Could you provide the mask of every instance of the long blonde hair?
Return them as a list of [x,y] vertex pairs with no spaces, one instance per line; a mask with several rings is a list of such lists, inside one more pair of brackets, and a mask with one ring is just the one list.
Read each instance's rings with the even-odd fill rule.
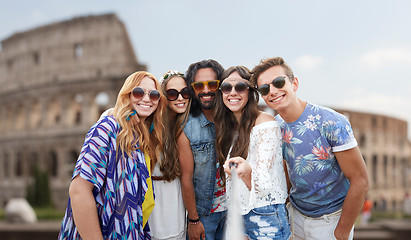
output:
[[[132,151],[139,149],[144,153],[148,152],[151,160],[151,166],[154,167],[158,159],[158,153],[163,149],[163,141],[162,137],[164,130],[164,126],[162,120],[162,114],[166,105],[166,99],[160,90],[160,84],[152,74],[144,71],[139,71],[130,75],[125,81],[118,95],[116,103],[113,112],[114,116],[121,128],[120,132],[117,136],[117,149],[130,155]],[[134,109],[130,100],[130,95],[135,87],[139,85],[144,77],[148,77],[154,81],[156,88],[160,93],[160,97],[157,108],[150,116],[146,118],[144,122],[140,121],[135,118],[130,116]],[[154,129],[152,133],[148,132],[151,126]]]

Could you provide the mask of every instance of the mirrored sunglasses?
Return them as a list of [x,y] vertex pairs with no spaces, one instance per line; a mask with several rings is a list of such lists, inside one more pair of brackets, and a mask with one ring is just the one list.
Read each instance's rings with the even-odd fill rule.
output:
[[180,92],[175,89],[168,89],[166,92],[166,96],[169,101],[173,101],[178,99],[178,98],[180,94],[184,99],[189,99],[190,97],[190,93],[187,87],[184,87]]
[[160,98],[160,92],[158,91],[159,90],[153,89],[148,92],[146,92],[143,88],[139,87],[135,87],[132,92],[134,98],[138,99],[142,99],[146,93],[149,97],[151,101],[158,101]]
[[206,84],[210,91],[216,91],[218,89],[220,81],[218,80],[208,80],[210,81],[199,82],[195,82],[191,83],[191,85],[196,92],[200,92],[204,90]]
[[234,86],[229,83],[225,82],[227,83],[222,83],[219,89],[221,89],[219,90],[225,94],[227,94],[231,93],[231,92],[234,87],[234,90],[238,93],[242,93],[246,91],[250,87],[244,82],[239,82]]
[[[283,88],[285,84],[285,76],[280,76],[276,78],[270,83],[273,85],[273,86],[279,89]],[[263,97],[269,93],[270,89],[270,85],[268,84],[264,84],[257,88],[257,89]]]

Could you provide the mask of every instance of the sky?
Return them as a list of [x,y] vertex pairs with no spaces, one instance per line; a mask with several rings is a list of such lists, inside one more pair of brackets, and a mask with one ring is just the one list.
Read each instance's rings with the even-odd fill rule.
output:
[[184,72],[191,63],[210,58],[217,60],[226,68],[236,65],[244,65],[251,69],[263,58],[281,56],[291,67],[300,84],[297,96],[309,102],[332,107],[385,115],[408,121],[409,137],[411,134],[411,1],[405,0],[314,0],[310,1],[302,0],[283,1],[277,0],[210,0],[206,1],[188,0],[124,0],[120,1],[98,0],[44,0],[28,1],[16,0],[10,1],[0,0],[0,39],[8,38],[13,34],[58,21],[68,20],[74,17],[110,13],[115,13],[125,25],[139,62],[147,65],[149,71],[159,78],[170,68]]

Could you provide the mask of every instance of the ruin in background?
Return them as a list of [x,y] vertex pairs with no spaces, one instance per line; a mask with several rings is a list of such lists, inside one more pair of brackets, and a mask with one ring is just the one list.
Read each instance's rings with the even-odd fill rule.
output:
[[67,206],[68,190],[72,172],[87,131],[97,120],[102,112],[115,104],[117,95],[125,79],[132,73],[139,70],[146,70],[146,66],[138,62],[124,25],[115,14],[79,17],[66,21],[54,23],[23,32],[14,34],[1,42],[0,63],[0,206],[4,207],[8,199],[26,196],[27,185],[33,180],[33,174],[36,165],[48,171],[53,202],[57,208],[63,209]]
[[[65,209],[68,198],[68,188],[75,163],[87,132],[97,120],[102,112],[115,104],[117,94],[127,76],[138,70],[146,70],[146,66],[138,62],[124,25],[115,14],[80,17],[65,21],[54,23],[23,32],[15,34],[1,42],[0,63],[0,207],[4,207],[10,198],[25,197],[27,186],[33,179],[35,165],[49,172],[53,203],[58,209]],[[351,123],[360,148],[366,162],[371,184],[368,197],[375,202],[378,210],[401,211],[404,195],[411,190],[411,144],[407,137],[407,122],[387,116],[335,109],[348,117]]]

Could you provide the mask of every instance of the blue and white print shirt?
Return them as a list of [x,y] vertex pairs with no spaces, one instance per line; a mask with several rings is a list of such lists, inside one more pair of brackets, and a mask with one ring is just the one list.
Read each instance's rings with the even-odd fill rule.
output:
[[309,103],[308,102],[300,118],[294,122],[287,123],[278,114],[276,117],[280,124],[283,138],[283,157],[287,163],[289,176],[292,186],[290,193],[290,200],[294,207],[306,216],[313,217],[317,217],[334,212],[342,208],[342,205],[349,188],[349,182],[341,170],[334,153],[354,148],[357,144],[350,124],[347,118],[341,114],[331,109]]

